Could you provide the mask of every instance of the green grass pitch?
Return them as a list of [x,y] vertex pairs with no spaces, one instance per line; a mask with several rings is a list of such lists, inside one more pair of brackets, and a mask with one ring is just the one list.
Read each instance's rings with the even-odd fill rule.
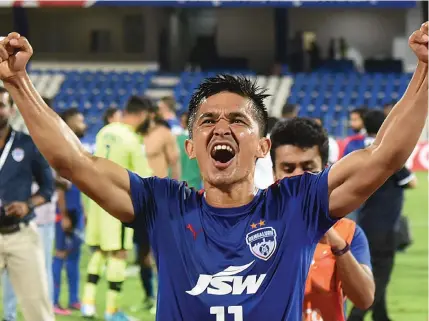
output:
[[[428,181],[426,173],[418,173],[419,185],[416,190],[407,191],[406,202],[404,212],[409,218],[411,223],[414,243],[407,252],[398,254],[390,286],[388,290],[388,307],[393,320],[404,321],[428,321]],[[143,299],[140,281],[137,275],[128,278],[123,288],[123,293],[120,304],[127,313],[141,321],[153,321],[154,317],[145,312],[135,311]],[[104,311],[104,295],[106,288],[106,282],[101,279],[97,297],[98,307],[98,313],[102,318]],[[85,247],[81,267],[81,281],[85,278],[85,268],[89,252]],[[77,312],[73,316],[57,317],[57,321],[74,321],[83,320]],[[64,283],[62,301],[67,304],[67,287]],[[0,310],[2,316],[2,303]],[[370,320],[369,314],[366,320]],[[22,316],[18,320],[23,321]]]

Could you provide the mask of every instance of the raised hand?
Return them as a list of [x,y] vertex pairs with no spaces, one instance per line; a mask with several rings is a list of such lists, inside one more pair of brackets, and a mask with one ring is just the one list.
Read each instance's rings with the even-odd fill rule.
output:
[[425,63],[428,63],[428,43],[429,39],[428,34],[428,22],[424,22],[426,23],[423,23],[420,29],[416,31],[410,36],[409,40],[409,44],[411,48],[419,60]]
[[27,64],[29,60],[33,53],[33,49],[26,38],[15,32],[11,32],[7,37],[0,41],[0,79],[4,81],[15,76],[20,73],[25,72]]

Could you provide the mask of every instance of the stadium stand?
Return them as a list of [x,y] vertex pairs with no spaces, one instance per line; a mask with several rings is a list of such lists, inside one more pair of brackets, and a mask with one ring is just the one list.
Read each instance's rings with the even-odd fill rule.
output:
[[89,124],[88,136],[93,137],[102,125],[101,115],[107,107],[123,107],[131,95],[146,95],[155,101],[164,96],[174,95],[178,103],[178,113],[183,112],[188,104],[193,89],[206,77],[220,73],[242,74],[254,79],[272,95],[266,102],[270,115],[280,117],[283,104],[287,101],[296,104],[300,107],[300,116],[321,118],[330,134],[336,137],[343,137],[347,135],[347,122],[349,110],[364,105],[370,108],[376,108],[401,96],[407,87],[412,74],[387,73],[330,72],[326,70],[314,73],[285,74],[281,76],[258,76],[249,71],[233,72],[227,70],[207,72],[183,72],[179,74],[169,74],[158,72],[155,66],[145,66],[138,68],[119,66],[104,67],[71,65],[66,67],[34,68],[31,72],[31,77],[40,93],[54,99],[54,109],[60,112],[71,107],[78,107],[85,115]]

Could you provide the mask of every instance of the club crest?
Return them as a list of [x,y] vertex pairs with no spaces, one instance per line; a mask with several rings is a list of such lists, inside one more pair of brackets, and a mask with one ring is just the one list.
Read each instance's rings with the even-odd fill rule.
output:
[[267,261],[271,257],[274,252],[276,248],[276,232],[274,228],[270,227],[264,227],[253,230],[246,235],[246,242],[248,245],[252,254],[258,258]]
[[24,159],[25,153],[23,149],[19,148],[15,148],[12,152],[12,157],[16,162],[20,162]]

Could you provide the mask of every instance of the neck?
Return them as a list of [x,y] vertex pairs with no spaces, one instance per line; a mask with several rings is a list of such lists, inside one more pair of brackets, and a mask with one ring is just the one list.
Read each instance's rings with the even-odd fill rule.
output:
[[205,197],[208,204],[214,207],[223,208],[230,208],[242,206],[247,204],[251,202],[255,195],[256,190],[253,181],[253,176],[252,179],[242,182],[231,185],[233,186],[228,186],[228,188],[221,188],[212,185],[207,182],[204,183],[205,193]]
[[6,127],[0,129],[0,147],[3,148],[6,143],[6,139],[9,133],[10,129],[9,125],[4,126]]

